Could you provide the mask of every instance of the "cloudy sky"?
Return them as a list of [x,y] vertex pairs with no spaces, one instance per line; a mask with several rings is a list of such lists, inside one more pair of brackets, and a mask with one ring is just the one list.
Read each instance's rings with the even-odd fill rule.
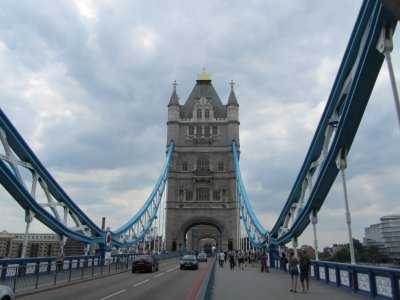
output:
[[[167,107],[175,79],[181,103],[185,101],[203,67],[211,74],[213,84],[223,102],[227,102],[231,80],[235,81],[235,92],[240,105],[241,169],[253,209],[266,229],[271,229],[287,199],[304,159],[332,87],[362,1],[273,0],[263,1],[113,1],[109,0],[43,1],[20,1],[3,0],[0,15],[0,106],[45,166],[79,207],[100,226],[102,216],[107,216],[107,225],[116,228],[128,221],[148,197],[158,177],[165,158]],[[350,153],[346,173],[354,238],[362,240],[365,227],[378,222],[381,215],[400,214],[399,193],[400,169],[400,132],[386,67],[384,63]],[[318,234],[320,247],[348,241],[341,179],[339,175],[319,215]],[[23,232],[25,228],[23,211],[0,185],[0,231]],[[396,42],[400,41],[396,33],[393,60],[398,81],[400,77],[400,56]],[[299,244],[313,244],[312,231],[309,227],[299,240]],[[47,232],[46,228],[35,220],[30,232]]]

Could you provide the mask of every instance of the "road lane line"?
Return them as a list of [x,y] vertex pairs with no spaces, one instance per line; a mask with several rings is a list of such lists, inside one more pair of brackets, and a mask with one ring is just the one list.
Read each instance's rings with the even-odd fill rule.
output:
[[176,268],[172,268],[168,270],[165,272],[169,272],[174,270]]
[[145,280],[134,285],[132,286],[134,287],[138,286],[150,280],[148,279]]
[[104,300],[114,296],[121,293],[127,291],[125,289],[120,291],[105,297],[100,299],[100,300]]
[[159,274],[154,276],[154,278],[156,278],[165,274],[166,273],[161,273]]

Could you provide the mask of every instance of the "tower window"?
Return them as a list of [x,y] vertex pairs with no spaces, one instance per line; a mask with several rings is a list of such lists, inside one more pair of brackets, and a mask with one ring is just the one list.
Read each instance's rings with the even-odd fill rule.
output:
[[199,109],[197,111],[197,119],[201,119],[202,117],[202,111],[203,110]]
[[213,200],[216,201],[220,201],[221,199],[221,194],[220,190],[214,190],[213,193]]
[[186,190],[185,200],[188,201],[192,201],[193,199],[193,191],[189,190]]
[[209,188],[205,187],[199,187],[197,188],[196,189],[196,200],[199,201],[209,201],[209,196],[210,198],[209,192],[210,194]]
[[205,119],[209,119],[210,115],[210,113],[209,109],[207,109],[204,111],[204,115]]
[[193,125],[189,125],[188,130],[188,134],[190,135],[194,135],[194,126]]
[[196,125],[196,134],[198,135],[202,135],[202,126],[198,125],[197,127]]
[[182,171],[188,171],[188,162],[187,161],[183,161],[182,164]]
[[224,171],[224,163],[225,162],[222,161],[218,162],[218,171]]
[[210,128],[207,124],[205,127],[204,125],[204,133],[206,136],[210,135]]
[[208,171],[209,169],[209,163],[208,159],[205,158],[201,158],[197,160],[197,170],[200,171]]

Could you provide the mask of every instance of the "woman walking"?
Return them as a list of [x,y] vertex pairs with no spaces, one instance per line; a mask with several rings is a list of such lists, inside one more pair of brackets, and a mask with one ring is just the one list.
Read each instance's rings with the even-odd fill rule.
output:
[[298,261],[293,252],[292,251],[289,257],[289,270],[291,277],[291,288],[290,292],[298,293],[297,292],[297,285],[298,269]]

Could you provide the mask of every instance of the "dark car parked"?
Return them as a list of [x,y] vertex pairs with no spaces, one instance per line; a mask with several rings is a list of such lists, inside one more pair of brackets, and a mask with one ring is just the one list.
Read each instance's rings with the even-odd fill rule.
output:
[[193,269],[197,270],[199,266],[198,261],[196,255],[186,255],[182,257],[180,263],[180,268],[181,270],[186,269]]
[[132,262],[132,273],[134,273],[138,271],[146,271],[151,272],[158,271],[159,269],[159,260],[154,257],[150,255],[139,255],[134,258]]

